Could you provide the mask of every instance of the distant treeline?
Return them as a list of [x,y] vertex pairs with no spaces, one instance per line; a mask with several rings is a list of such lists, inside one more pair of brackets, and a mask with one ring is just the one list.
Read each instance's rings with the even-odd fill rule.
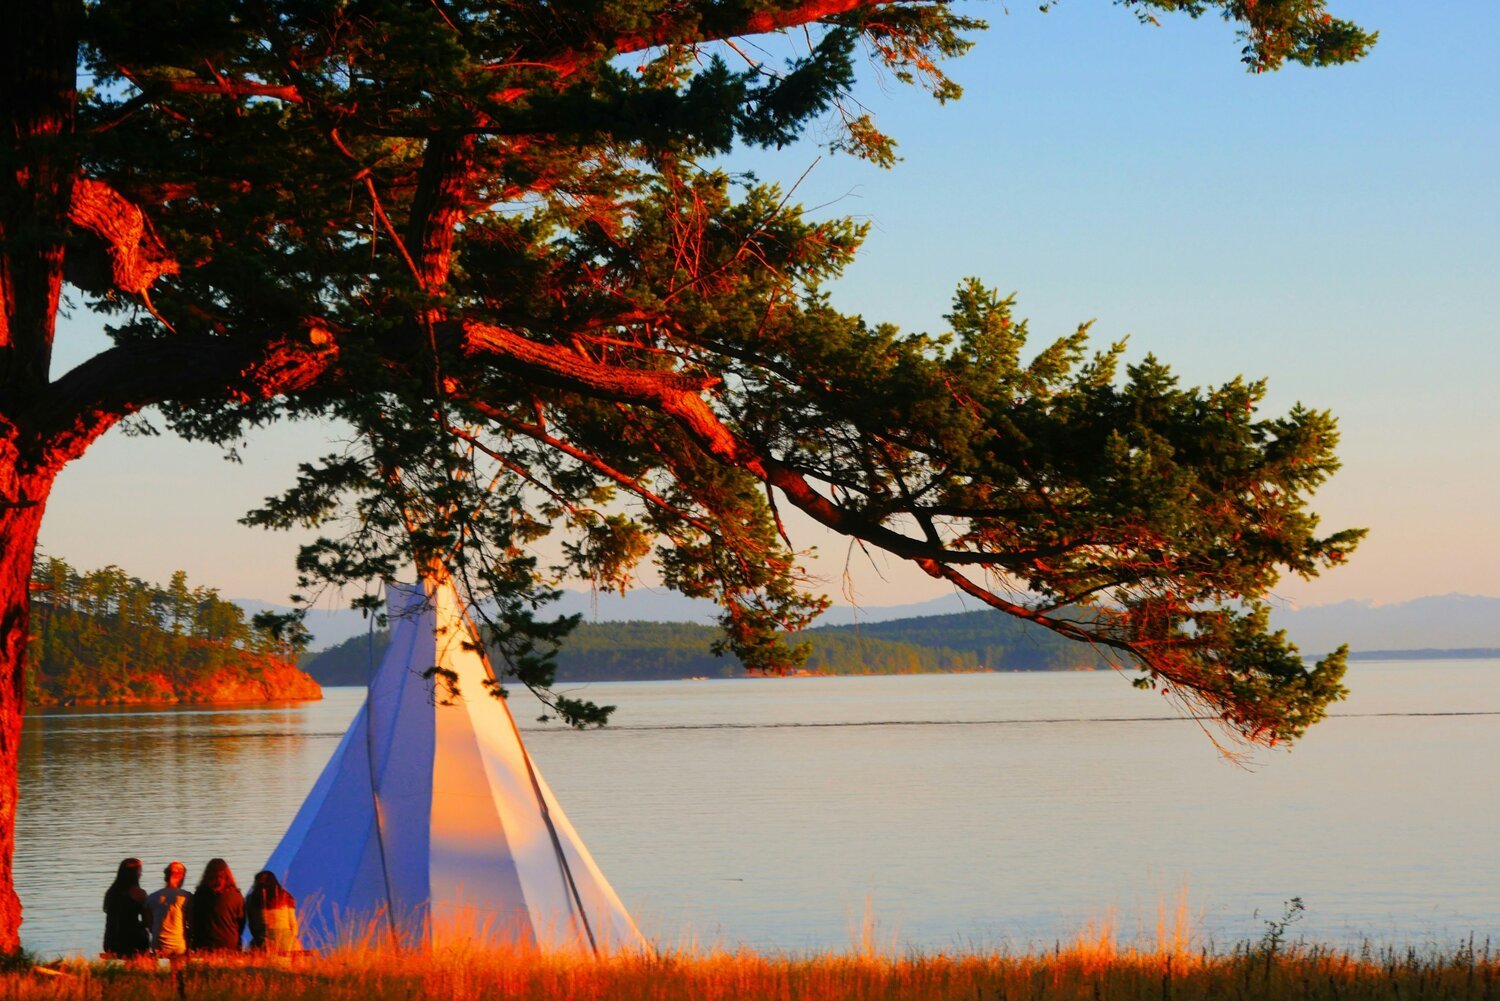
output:
[[[1103,667],[1104,659],[1089,648],[998,612],[980,611],[954,615],[905,619],[855,626],[820,627],[806,631],[800,638],[811,646],[806,669],[812,673],[834,675],[940,673],[986,670],[1027,672]],[[719,633],[715,627],[697,624],[631,621],[580,624],[567,639],[558,656],[557,681],[664,680],[698,677],[737,677],[746,673],[737,658],[713,655],[709,649]],[[355,638],[304,659],[302,667],[323,685],[363,685],[384,651],[388,635],[381,632]]]
[[1108,666],[1104,657],[1088,645],[1059,636],[1044,628],[992,609],[952,614],[907,618],[849,626],[819,627],[808,631],[809,636],[854,635],[867,647],[876,642],[887,642],[938,653],[949,658],[966,658],[977,667],[1000,671],[1047,671],[1102,668]]
[[[269,634],[253,627],[240,607],[219,597],[215,589],[189,585],[185,572],[177,571],[165,587],[133,577],[115,565],[83,573],[56,557],[39,559],[33,570],[27,701],[38,703],[80,702],[201,701],[239,700],[265,688],[267,697],[317,697],[317,688],[294,670],[291,652]],[[267,689],[266,673],[274,675]]]

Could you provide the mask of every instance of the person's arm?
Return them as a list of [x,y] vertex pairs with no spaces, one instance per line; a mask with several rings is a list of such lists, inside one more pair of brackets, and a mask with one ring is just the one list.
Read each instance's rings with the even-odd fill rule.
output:
[[[145,914],[145,924],[149,938],[155,927],[155,914],[153,909],[151,896],[148,894],[143,902],[143,910]],[[154,940],[151,944],[154,946]]]

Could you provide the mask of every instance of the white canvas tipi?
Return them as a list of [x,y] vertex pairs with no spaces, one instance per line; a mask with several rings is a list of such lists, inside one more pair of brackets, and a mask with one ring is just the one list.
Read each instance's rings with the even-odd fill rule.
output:
[[[492,676],[454,588],[447,582],[413,586],[387,585],[391,643],[369,686],[369,695],[266,866],[298,900],[306,945],[321,946],[352,937],[390,938],[408,948],[460,941],[604,952],[643,946],[643,939],[529,758],[505,702],[490,695],[483,683]],[[453,672],[458,695],[422,675],[434,667]]]

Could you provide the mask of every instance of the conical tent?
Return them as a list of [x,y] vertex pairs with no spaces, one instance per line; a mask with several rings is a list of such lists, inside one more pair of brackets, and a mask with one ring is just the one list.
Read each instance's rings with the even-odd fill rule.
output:
[[[304,937],[311,947],[366,936],[390,937],[405,947],[418,947],[460,940],[604,952],[644,945],[636,927],[564,814],[525,749],[505,702],[490,695],[484,683],[493,676],[452,584],[387,585],[392,638],[363,705],[266,865],[298,900]],[[451,678],[456,694],[434,676]]]

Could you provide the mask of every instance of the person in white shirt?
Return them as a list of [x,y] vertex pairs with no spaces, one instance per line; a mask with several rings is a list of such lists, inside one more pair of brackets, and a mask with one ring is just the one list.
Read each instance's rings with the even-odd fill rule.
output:
[[151,919],[151,945],[157,956],[175,957],[185,956],[188,950],[188,927],[191,893],[181,888],[187,874],[185,864],[174,860],[164,870],[166,886],[148,896],[145,905]]

